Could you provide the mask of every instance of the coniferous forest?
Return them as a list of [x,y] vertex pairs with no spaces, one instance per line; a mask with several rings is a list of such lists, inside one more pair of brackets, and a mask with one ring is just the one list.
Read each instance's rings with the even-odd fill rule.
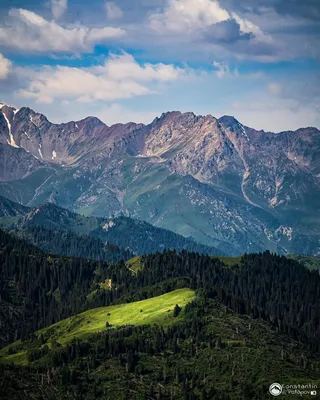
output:
[[[1,304],[0,397],[14,399],[26,398],[47,399],[269,399],[268,386],[280,380],[320,383],[320,276],[317,270],[310,271],[294,260],[268,252],[245,255],[228,267],[221,259],[197,253],[171,250],[136,257],[132,263],[123,260],[106,262],[96,249],[94,241],[88,241],[83,248],[92,256],[87,258],[52,255],[10,234],[0,231],[0,300]],[[86,311],[88,330],[97,308],[109,306],[114,310],[127,304],[145,304],[177,290],[188,290],[195,294],[194,299],[184,306],[176,304],[164,311],[168,316],[155,322],[130,323],[132,316],[128,316],[123,324],[108,323],[114,311],[107,312],[104,328],[89,334],[67,338],[60,331],[60,325],[52,325],[64,319],[69,331],[74,332],[80,322],[71,317]],[[73,239],[64,243],[70,249],[62,252],[71,255],[79,248]],[[50,238],[50,230],[34,230],[38,234]],[[53,234],[52,241],[59,243],[57,237]],[[143,316],[143,305],[138,312]],[[117,253],[121,257],[128,253]]]

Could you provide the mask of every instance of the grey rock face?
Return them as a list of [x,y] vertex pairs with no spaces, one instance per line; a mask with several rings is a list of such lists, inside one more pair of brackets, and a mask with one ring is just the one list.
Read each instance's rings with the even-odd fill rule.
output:
[[216,246],[233,254],[268,248],[280,252],[306,252],[316,254],[320,253],[320,132],[315,128],[306,128],[291,132],[274,133],[255,130],[244,126],[233,117],[225,116],[219,119],[209,116],[197,116],[192,113],[168,112],[157,118],[149,125],[133,124],[119,124],[109,127],[96,118],[90,117],[80,121],[57,125],[49,122],[46,117],[27,108],[16,109],[5,106],[0,109],[0,193],[14,201],[33,206],[47,200],[86,215],[109,217],[122,214],[138,218],[195,239],[207,245]]

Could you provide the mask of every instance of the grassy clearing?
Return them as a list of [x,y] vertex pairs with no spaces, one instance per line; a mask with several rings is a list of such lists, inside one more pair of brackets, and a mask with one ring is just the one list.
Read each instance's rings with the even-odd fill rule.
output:
[[225,256],[220,256],[216,257],[216,256],[212,258],[217,258],[224,263],[224,265],[228,267],[232,267],[240,263],[242,256],[231,257]]
[[[12,354],[7,356],[7,351],[10,346],[5,347],[7,348],[1,349],[0,354],[0,364],[7,364],[12,363],[16,365],[19,365],[24,366],[28,365],[27,354],[27,350],[21,350],[16,352],[18,353]],[[16,347],[21,347],[21,342],[20,340],[16,342],[15,342],[13,346]]]
[[141,262],[141,257],[139,256],[137,256],[133,258],[126,262],[126,266],[135,274],[137,274],[138,271],[142,271],[143,270],[143,266]]
[[[54,340],[63,345],[70,343],[75,337],[84,340],[94,334],[105,331],[107,321],[111,327],[117,327],[123,325],[136,325],[157,324],[166,326],[183,317],[183,312],[176,318],[173,317],[173,309],[176,304],[183,308],[188,303],[192,301],[195,297],[195,292],[189,289],[179,289],[172,292],[153,298],[137,302],[93,309],[61,321],[51,326],[36,332],[36,336],[43,335],[46,339],[46,344],[50,347]],[[27,364],[25,349],[21,349],[21,342],[19,341],[0,350],[0,363],[8,363],[12,362],[20,365]],[[18,352],[16,354],[8,355],[8,348]]]

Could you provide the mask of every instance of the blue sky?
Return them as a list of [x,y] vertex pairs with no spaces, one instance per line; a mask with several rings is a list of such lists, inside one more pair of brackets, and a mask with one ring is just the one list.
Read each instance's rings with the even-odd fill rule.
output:
[[127,0],[110,1],[98,0],[84,1],[80,0],[2,0],[0,6],[0,102],[18,107],[27,106],[45,114],[53,123],[81,119],[89,115],[97,116],[107,124],[132,121],[148,123],[163,112],[171,110],[192,111],[198,114],[211,114],[217,117],[226,114],[234,116],[244,124],[259,129],[278,131],[310,126],[320,127],[320,2],[316,0],[241,0]]

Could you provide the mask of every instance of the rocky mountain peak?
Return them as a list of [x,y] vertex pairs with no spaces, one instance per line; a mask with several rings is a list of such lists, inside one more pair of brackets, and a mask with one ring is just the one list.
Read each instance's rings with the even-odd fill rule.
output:
[[170,112],[163,113],[160,117],[158,117],[152,122],[151,127],[156,127],[168,124],[169,125],[175,124],[187,127],[196,124],[200,121],[210,123],[214,123],[217,121],[216,118],[211,115],[201,116],[203,115],[197,115],[192,112],[187,112],[183,113],[179,111],[174,111]]
[[[196,115],[191,112],[172,111],[164,113],[148,125],[131,123],[108,126],[95,117],[88,117],[80,121],[54,125],[43,116],[24,106],[20,110],[2,105],[0,111],[0,193],[26,205],[35,206],[45,200],[91,215],[106,217],[123,212],[209,243],[212,239],[235,244],[241,242],[241,253],[252,247],[250,241],[260,249],[263,243],[295,249],[299,240],[296,219],[307,229],[316,229],[320,232],[319,223],[311,217],[320,213],[318,197],[320,190],[320,134],[316,128],[307,128],[275,134],[271,132],[257,131],[241,124],[235,117],[227,115],[217,119],[211,115]],[[310,245],[314,249],[320,248],[320,233]]]
[[243,125],[235,118],[235,117],[226,115],[218,119],[219,122],[224,128],[229,130],[239,136],[243,136],[248,140],[250,139],[247,135],[247,128]]
[[169,111],[161,114],[161,116],[155,118],[153,122],[152,121],[152,125],[161,122],[161,123],[167,120],[173,119],[173,118],[181,116],[182,113],[179,111]]
[[99,118],[93,116],[89,116],[79,121],[78,124],[82,125],[86,125],[94,128],[95,127],[100,126],[107,127],[107,125],[102,122]]
[[225,116],[220,117],[218,120],[220,123],[230,128],[235,127],[236,127],[240,124],[238,120],[233,116],[223,115]]

